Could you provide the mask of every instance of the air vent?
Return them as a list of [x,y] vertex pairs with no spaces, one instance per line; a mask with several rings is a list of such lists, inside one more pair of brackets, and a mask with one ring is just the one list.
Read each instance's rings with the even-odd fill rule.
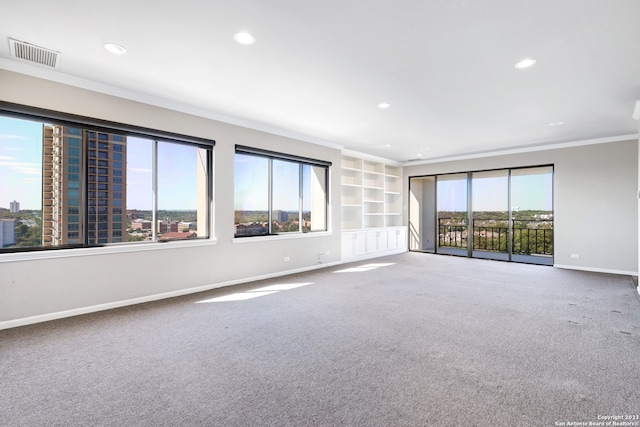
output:
[[60,52],[55,51],[31,44],[13,39],[9,38],[11,55],[16,58],[54,68],[58,68],[59,62]]

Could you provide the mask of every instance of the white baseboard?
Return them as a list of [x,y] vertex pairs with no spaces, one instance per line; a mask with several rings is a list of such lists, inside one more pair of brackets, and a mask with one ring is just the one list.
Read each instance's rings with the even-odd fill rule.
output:
[[638,276],[638,272],[636,271],[617,270],[609,269],[596,268],[577,266],[554,264],[553,266],[557,268],[576,270],[592,272],[604,273],[622,275],[634,276]]
[[[356,262],[396,254],[407,252],[406,247],[401,249],[377,252],[355,257],[346,258],[339,261],[273,273],[212,284],[203,286],[173,291],[136,298],[74,309],[0,322],[0,330],[12,328],[59,319],[138,304],[196,293],[224,287],[304,272],[351,262]],[[638,272],[584,267],[554,264],[556,268],[568,269],[611,274],[638,276]],[[636,289],[640,295],[640,286]]]
[[332,262],[319,264],[312,266],[245,278],[185,289],[168,292],[130,299],[57,312],[0,322],[0,330],[12,328],[80,315],[149,302],[201,292],[234,285],[278,277],[293,274],[319,269],[342,264],[342,262]]

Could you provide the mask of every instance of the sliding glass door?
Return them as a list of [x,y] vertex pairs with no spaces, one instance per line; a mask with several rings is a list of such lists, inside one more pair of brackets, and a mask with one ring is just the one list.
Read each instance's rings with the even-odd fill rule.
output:
[[468,252],[468,212],[467,208],[468,204],[468,173],[458,174],[442,175],[437,177],[437,230],[438,234],[437,247],[437,252],[455,255],[462,255],[466,256]]
[[471,219],[473,231],[473,257],[503,260],[509,260],[509,240],[510,234],[509,229],[509,170],[498,170],[497,171],[473,172],[471,180],[473,210]]
[[513,242],[512,257],[514,261],[549,265],[553,265],[553,208],[552,185],[553,169],[550,165],[544,167],[515,169],[511,171],[511,183]]
[[552,197],[553,166],[495,170],[453,174],[411,177],[409,181],[409,250],[416,251],[549,265],[553,265],[553,216]]

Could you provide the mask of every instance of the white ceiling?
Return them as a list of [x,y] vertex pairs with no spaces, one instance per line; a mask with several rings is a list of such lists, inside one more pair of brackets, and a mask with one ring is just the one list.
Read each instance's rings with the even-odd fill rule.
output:
[[[328,143],[398,161],[439,158],[492,151],[636,134],[639,125],[630,117],[636,100],[640,97],[640,0],[395,0],[266,0],[135,0],[82,1],[78,0],[0,0],[0,67],[119,95],[313,142]],[[10,57],[9,37],[61,52],[60,67],[52,71]],[[257,37],[253,47],[234,43],[233,34],[242,30]],[[119,43],[129,51],[118,57],[102,48],[105,42]],[[532,68],[517,71],[513,64],[528,56],[538,61]],[[382,101],[392,105],[384,110],[375,107]],[[562,120],[563,126],[549,126]]]

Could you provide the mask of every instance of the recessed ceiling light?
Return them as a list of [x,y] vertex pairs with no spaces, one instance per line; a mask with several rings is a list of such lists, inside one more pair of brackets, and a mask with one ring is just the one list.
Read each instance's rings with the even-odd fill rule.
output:
[[380,103],[376,106],[381,109],[386,109],[390,107],[390,104],[383,102],[384,103]]
[[386,148],[390,148],[392,146],[390,144],[386,144],[385,146]]
[[550,126],[554,127],[559,126],[565,125],[563,121],[556,121],[558,122],[554,122],[550,123]]
[[104,43],[104,48],[108,51],[114,54],[121,55],[125,54],[127,51],[125,48],[117,44],[111,43]]
[[255,37],[252,35],[246,32],[237,32],[239,33],[235,33],[233,37],[236,42],[243,45],[253,45],[255,42]]
[[536,59],[526,58],[515,64],[514,67],[517,69],[523,69],[528,68],[532,66],[536,63]]

